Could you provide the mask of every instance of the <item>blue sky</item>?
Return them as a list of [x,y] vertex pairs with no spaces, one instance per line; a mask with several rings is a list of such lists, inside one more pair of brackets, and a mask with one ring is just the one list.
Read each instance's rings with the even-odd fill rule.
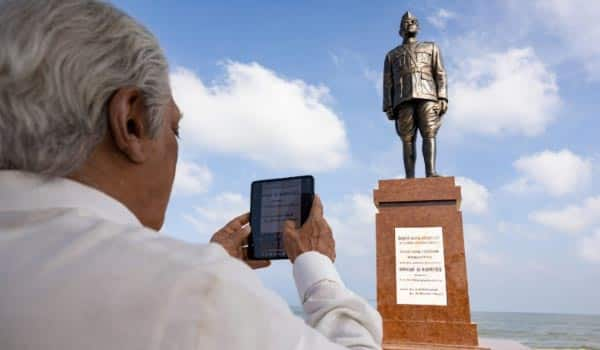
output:
[[[449,110],[439,134],[438,169],[445,175],[456,176],[463,189],[463,211],[472,310],[479,311],[520,311],[600,314],[600,187],[595,178],[599,172],[599,122],[596,111],[600,84],[600,5],[590,1],[532,1],[528,2],[356,1],[153,1],[115,1],[116,5],[144,23],[159,39],[169,59],[174,96],[185,114],[176,183],[163,232],[179,239],[204,243],[227,219],[249,209],[249,188],[252,180],[313,173],[338,245],[337,268],[348,286],[368,299],[375,299],[373,190],[378,180],[402,176],[401,143],[381,110],[381,72],[385,53],[400,43],[397,30],[401,15],[408,9],[421,20],[420,40],[433,40],[440,45],[449,77]],[[292,304],[298,304],[289,262],[283,261],[260,273],[262,280]],[[422,155],[418,155],[418,175],[423,175]]]

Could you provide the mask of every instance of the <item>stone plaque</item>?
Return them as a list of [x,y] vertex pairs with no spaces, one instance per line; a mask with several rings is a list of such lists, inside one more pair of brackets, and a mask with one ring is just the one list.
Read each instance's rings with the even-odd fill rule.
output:
[[397,304],[410,305],[426,305],[447,306],[446,277],[444,255],[443,232],[441,227],[396,227],[395,231],[396,263],[396,290]]

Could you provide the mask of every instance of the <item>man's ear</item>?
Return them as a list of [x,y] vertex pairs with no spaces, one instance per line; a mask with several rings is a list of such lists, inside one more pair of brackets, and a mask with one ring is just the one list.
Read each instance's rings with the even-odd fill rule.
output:
[[147,157],[146,150],[143,146],[143,139],[148,138],[145,120],[145,110],[140,91],[136,88],[127,87],[119,89],[112,97],[109,102],[108,109],[108,125],[111,132],[112,139],[119,150],[134,163],[143,163]]

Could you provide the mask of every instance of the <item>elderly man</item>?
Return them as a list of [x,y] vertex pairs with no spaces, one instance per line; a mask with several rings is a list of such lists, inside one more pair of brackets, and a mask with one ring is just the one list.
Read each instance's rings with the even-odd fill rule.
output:
[[333,238],[323,215],[321,203],[316,197],[308,222],[297,230],[293,224],[285,225],[285,248],[293,265],[294,277],[307,319],[296,318],[283,300],[265,288],[250,267],[265,267],[268,261],[245,262],[241,247],[249,232],[247,214],[232,220],[213,236],[211,244],[189,245],[157,234],[162,225],[173,182],[178,148],[177,136],[180,113],[171,96],[166,59],[153,35],[130,17],[107,4],[89,0],[0,0],[0,349],[343,349],[380,349],[381,321],[378,313],[363,300],[345,288],[332,263],[335,257]]

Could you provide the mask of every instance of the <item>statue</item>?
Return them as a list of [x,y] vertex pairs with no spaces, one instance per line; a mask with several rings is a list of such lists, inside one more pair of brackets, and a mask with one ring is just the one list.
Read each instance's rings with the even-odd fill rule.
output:
[[441,124],[441,117],[447,112],[447,78],[438,46],[432,42],[418,42],[416,38],[419,28],[417,18],[407,11],[401,19],[399,34],[403,39],[403,43],[390,51],[385,57],[383,81],[383,110],[389,119],[394,121],[397,133],[403,142],[403,156],[406,178],[415,178],[416,144],[416,133],[418,128],[423,140],[422,148],[427,177],[438,177],[436,170],[436,136]]

